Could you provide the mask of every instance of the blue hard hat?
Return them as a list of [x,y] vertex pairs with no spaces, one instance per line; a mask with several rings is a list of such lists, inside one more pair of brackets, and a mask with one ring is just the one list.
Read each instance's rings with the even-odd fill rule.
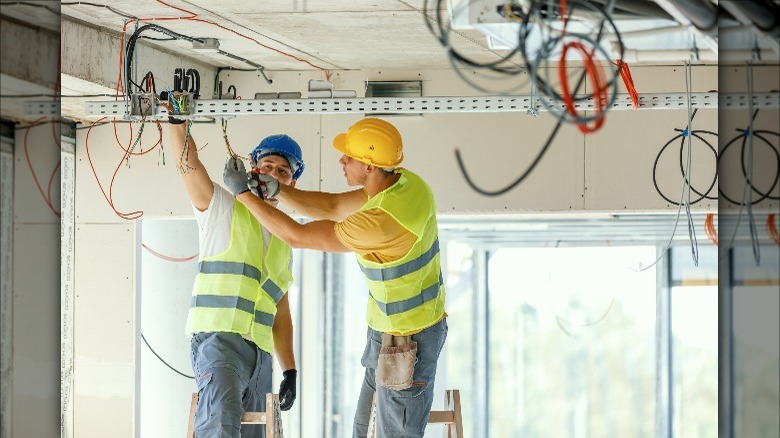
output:
[[262,158],[268,155],[279,155],[287,159],[293,173],[292,178],[296,180],[300,177],[304,169],[304,163],[302,157],[302,150],[297,142],[287,135],[282,134],[271,135],[263,139],[260,143],[250,154],[254,165]]

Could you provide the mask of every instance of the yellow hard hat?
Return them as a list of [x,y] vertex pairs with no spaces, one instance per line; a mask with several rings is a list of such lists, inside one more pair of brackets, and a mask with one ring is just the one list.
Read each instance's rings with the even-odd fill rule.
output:
[[355,123],[344,133],[338,134],[333,141],[334,147],[345,155],[370,165],[385,168],[391,168],[396,166],[403,160],[402,141],[400,133],[391,123],[375,118],[365,118]]

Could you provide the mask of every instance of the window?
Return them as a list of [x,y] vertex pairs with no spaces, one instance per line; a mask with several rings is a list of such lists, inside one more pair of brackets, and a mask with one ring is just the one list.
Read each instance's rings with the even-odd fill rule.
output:
[[[660,242],[578,244],[552,248],[498,237],[500,231],[493,232],[490,243],[467,231],[441,233],[442,265],[447,290],[448,338],[439,361],[433,410],[441,408],[444,389],[460,389],[465,436],[488,437],[523,436],[532,437],[657,436],[670,427],[673,436],[717,436],[717,269],[717,247],[700,244],[699,267],[692,266],[689,246],[676,247],[654,264],[666,247]],[[367,294],[360,270],[352,255],[329,255],[326,316],[327,370],[324,396],[329,400],[325,437],[349,437],[363,374],[360,358],[365,344],[365,309]],[[441,436],[441,426],[427,429],[426,437]],[[661,374],[668,375],[668,392],[662,386]],[[668,306],[658,299],[668,294]]]

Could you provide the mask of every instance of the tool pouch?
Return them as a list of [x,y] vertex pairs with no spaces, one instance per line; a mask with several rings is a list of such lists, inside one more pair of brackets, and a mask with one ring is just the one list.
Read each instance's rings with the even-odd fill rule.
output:
[[380,350],[376,372],[376,384],[398,391],[411,387],[417,352],[417,343],[411,340],[410,336],[394,336],[383,332],[382,337],[382,346]]

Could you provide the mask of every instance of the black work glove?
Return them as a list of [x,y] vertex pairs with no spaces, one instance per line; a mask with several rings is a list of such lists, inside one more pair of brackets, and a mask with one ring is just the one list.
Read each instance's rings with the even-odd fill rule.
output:
[[248,186],[248,177],[244,163],[238,158],[231,156],[227,161],[223,173],[223,181],[229,191],[235,196],[250,190]]
[[169,123],[172,124],[181,124],[185,123],[185,121],[184,119],[180,119],[172,116],[169,116],[168,119]]
[[289,410],[292,406],[296,397],[296,391],[297,369],[291,369],[283,372],[284,377],[280,385],[279,392],[280,408],[283,412]]

